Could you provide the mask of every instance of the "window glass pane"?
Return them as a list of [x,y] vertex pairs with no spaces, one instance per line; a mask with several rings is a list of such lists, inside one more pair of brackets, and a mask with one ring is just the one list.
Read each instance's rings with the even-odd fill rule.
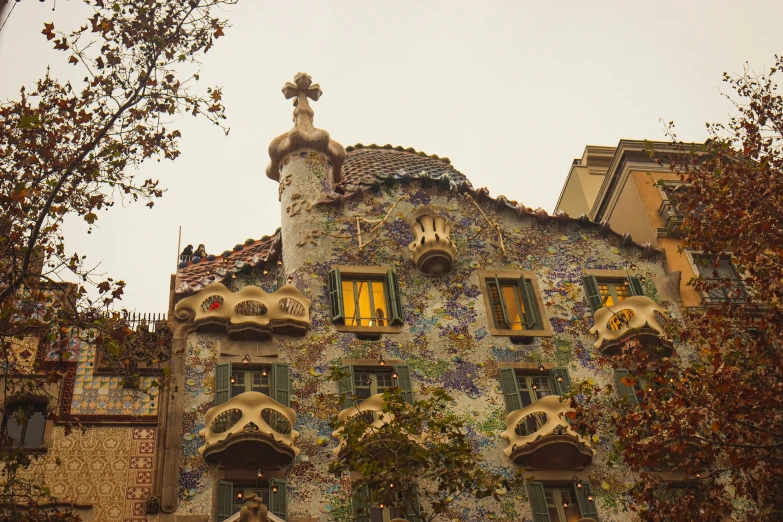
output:
[[377,373],[376,376],[378,393],[382,393],[388,389],[393,387],[393,381],[391,373]]
[[549,507],[548,509],[551,522],[563,522],[560,516],[559,511],[557,507]]
[[370,513],[370,518],[371,522],[383,522],[383,509],[378,507],[373,507],[369,509]]
[[231,393],[232,397],[236,396],[246,391],[245,386],[245,371],[232,371],[232,377],[234,381],[231,385]]
[[28,418],[24,444],[27,447],[39,447],[43,442],[44,433],[46,421],[46,406],[42,403],[37,403],[33,405],[32,415]]
[[536,400],[553,394],[551,386],[549,377],[545,376],[535,376],[531,377],[532,383],[535,387]]
[[610,306],[614,304],[614,299],[608,283],[599,282],[598,288],[600,296],[601,296],[602,306]]
[[5,429],[7,434],[16,444],[20,444],[25,424],[24,419],[17,421],[23,416],[22,409],[23,411],[22,405],[11,405],[7,410],[5,414]]
[[618,301],[621,301],[630,296],[630,285],[626,282],[620,283],[615,283],[613,284],[615,292],[617,296]]
[[364,325],[366,326],[370,325],[373,314],[371,299],[370,281],[355,281],[355,290],[358,298],[359,310],[359,319],[358,326]]
[[517,284],[510,285],[502,284],[502,295],[505,304],[509,322],[509,328],[513,330],[523,330],[523,316],[524,310],[522,296],[519,288]]
[[496,327],[502,329],[507,329],[508,327],[504,318],[499,290],[494,280],[487,280],[487,287],[492,310],[493,319]]
[[343,297],[345,317],[345,325],[350,326],[355,326],[356,322],[355,318],[356,314],[355,298],[353,281],[343,279],[342,282]]
[[377,320],[377,326],[388,326],[388,317],[386,305],[386,301],[383,282],[379,281],[375,281],[370,283],[372,286],[374,312],[374,316]]
[[[269,383],[269,370],[254,370],[250,372],[251,376],[251,391],[256,391],[264,394],[268,396],[270,392]],[[266,371],[266,376],[262,375]]]
[[372,376],[368,373],[358,373],[354,372],[354,382],[355,394],[361,400],[369,398],[372,394],[371,389],[371,382]]

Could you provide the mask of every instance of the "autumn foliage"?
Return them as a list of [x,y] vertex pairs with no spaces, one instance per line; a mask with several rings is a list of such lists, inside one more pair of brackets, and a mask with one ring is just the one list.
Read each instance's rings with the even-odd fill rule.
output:
[[[53,57],[70,63],[79,81],[61,81],[47,73],[30,88],[21,87],[18,99],[0,103],[0,266],[0,352],[4,398],[41,394],[41,379],[58,382],[57,365],[44,366],[16,357],[20,343],[33,339],[41,350],[67,357],[65,337],[90,335],[121,371],[132,372],[138,364],[159,356],[161,338],[151,338],[128,327],[120,314],[105,314],[105,310],[123,296],[124,281],[95,273],[86,258],[68,248],[63,227],[66,217],[78,216],[92,226],[101,212],[120,202],[144,201],[150,208],[163,192],[156,179],[136,179],[136,167],[148,159],[176,159],[181,133],[171,126],[179,115],[198,116],[222,128],[225,117],[221,89],[199,86],[198,61],[222,35],[227,22],[216,16],[220,8],[236,0],[195,0],[171,2],[164,0],[94,0],[92,16],[77,30],[65,32],[47,22],[40,33],[54,46]],[[6,471],[0,481],[0,515],[40,521],[50,515],[35,506],[51,501],[45,485],[25,479],[22,471],[34,454],[3,434],[0,438],[0,462]],[[57,421],[57,404],[49,403],[49,417]]]
[[671,157],[669,167],[687,183],[687,189],[679,192],[676,201],[683,216],[683,248],[701,252],[718,267],[732,259],[738,278],[721,278],[713,267],[700,267],[701,275],[688,283],[705,295],[721,295],[726,297],[687,311],[682,329],[671,332],[680,348],[677,355],[657,359],[631,334],[620,357],[604,361],[605,365],[632,369],[632,375],[621,384],[637,387],[637,401],[620,400],[613,391],[582,384],[575,421],[581,431],[594,433],[603,427],[614,433],[616,454],[640,477],[631,488],[626,507],[648,521],[708,521],[729,520],[766,521],[783,519],[783,334],[783,208],[783,96],[774,79],[783,72],[783,60],[778,58],[767,74],[752,74],[747,68],[739,75],[724,74],[736,115],[725,124],[708,124],[710,140],[698,146],[679,143],[669,124],[669,134],[680,146],[680,153]]

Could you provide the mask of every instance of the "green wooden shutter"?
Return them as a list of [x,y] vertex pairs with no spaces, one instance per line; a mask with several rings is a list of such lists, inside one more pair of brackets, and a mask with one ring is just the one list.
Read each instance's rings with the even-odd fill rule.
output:
[[233,515],[233,482],[220,480],[217,485],[217,521],[221,522],[229,518]]
[[634,388],[623,383],[621,379],[631,377],[629,370],[622,368],[618,368],[614,370],[615,377],[615,381],[618,395],[622,398],[627,397],[635,405],[638,401]]
[[215,385],[215,397],[213,406],[217,406],[226,402],[231,398],[231,385],[230,381],[232,370],[232,363],[216,364]]
[[274,363],[271,368],[270,377],[270,383],[271,397],[279,403],[287,407],[290,407],[290,374],[289,365],[284,363]]
[[328,272],[328,285],[330,312],[332,321],[344,321],[344,308],[341,275],[339,269],[334,268]]
[[602,299],[598,287],[597,277],[591,275],[584,275],[583,280],[588,303],[593,313],[603,306]]
[[405,399],[409,404],[413,404],[413,394],[409,366],[407,365],[395,365],[394,370],[397,374],[397,380],[396,385],[402,393]]
[[352,504],[353,518],[354,522],[370,522],[370,518],[369,507],[371,502],[371,498],[368,486],[364,485],[353,491],[352,498]]
[[522,408],[522,404],[519,393],[518,385],[514,368],[500,368],[500,380],[506,404],[507,412],[510,413]]
[[387,308],[389,316],[389,325],[403,325],[403,318],[401,298],[398,279],[394,269],[389,269],[386,274],[385,280],[385,284],[387,292]]
[[346,409],[356,405],[353,396],[355,396],[353,369],[352,365],[339,366],[339,371],[345,374],[338,380],[338,389],[342,399],[342,409]]
[[584,518],[590,518],[598,522],[600,522],[598,517],[596,504],[594,500],[588,500],[588,496],[592,495],[590,484],[583,480],[581,489],[576,487],[576,482],[574,482],[574,488],[581,516]]
[[543,483],[539,482],[528,482],[528,491],[533,517],[533,522],[551,522],[546,502]]
[[644,290],[641,281],[638,277],[628,277],[629,285],[629,291],[631,296],[644,296]]
[[[567,392],[571,384],[570,377],[567,368],[563,367],[558,367],[551,370],[550,374],[553,382],[554,388],[557,394],[562,396]],[[559,378],[562,378],[562,382],[559,382]]]
[[535,298],[535,292],[531,282],[526,280],[524,276],[519,278],[518,283],[524,303],[524,312],[525,328],[529,330],[539,330],[543,329],[540,311],[538,310],[537,301]]
[[418,488],[417,489],[414,496],[407,508],[407,512],[405,518],[407,520],[410,522],[422,522],[423,519],[421,515],[420,498]]
[[[285,520],[287,519],[287,496],[286,481],[283,479],[269,479],[269,511],[275,515]],[[276,487],[277,491],[274,491]]]
[[[492,292],[490,290],[490,300],[493,310],[491,310],[497,329],[509,329],[510,327],[507,309],[503,298],[500,280],[496,277],[487,280],[488,291],[493,285],[497,292],[497,299],[493,300]],[[502,319],[503,323],[498,325],[498,319]],[[496,312],[501,311],[500,315]]]

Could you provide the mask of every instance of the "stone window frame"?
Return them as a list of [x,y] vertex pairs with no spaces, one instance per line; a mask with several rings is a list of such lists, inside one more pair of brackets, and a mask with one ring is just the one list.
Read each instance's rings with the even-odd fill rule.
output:
[[[365,277],[383,279],[390,270],[395,270],[390,266],[367,266],[345,265],[335,265],[330,268],[339,270],[341,277],[346,276],[348,279]],[[333,322],[335,329],[339,332],[347,333],[368,334],[401,333],[403,325],[376,326],[350,326],[337,322]],[[388,297],[388,290],[384,280],[384,292]],[[401,296],[397,298],[401,300]]]
[[[494,336],[502,336],[516,338],[553,337],[551,325],[547,316],[538,282],[537,274],[533,271],[527,270],[478,270],[478,276],[487,315],[487,324],[490,334]],[[536,330],[522,330],[502,329],[496,328],[492,312],[492,304],[489,295],[489,290],[486,282],[488,278],[493,277],[505,280],[516,280],[523,276],[531,284],[536,306],[541,319],[542,329]]]
[[[251,483],[258,482],[259,484],[264,483],[269,487],[271,486],[270,481],[276,481],[281,482],[286,489],[285,497],[286,499],[286,513],[288,505],[287,498],[287,483],[283,469],[270,470],[262,469],[263,477],[258,479],[258,469],[218,469],[214,472],[214,483],[212,489],[212,499],[211,516],[210,520],[218,520],[218,500],[220,483],[230,482]],[[292,517],[287,517],[283,519],[292,522]]]
[[27,394],[11,396],[3,399],[3,414],[0,418],[0,426],[5,430],[5,417],[8,413],[7,409],[9,405],[23,400],[27,398],[46,403],[47,414],[42,442],[39,446],[33,447],[25,447],[25,450],[32,453],[46,453],[53,447],[54,439],[53,433],[55,422],[48,414],[50,405],[53,404],[59,408],[60,392],[63,382],[62,376],[56,383],[47,383],[45,375],[34,375],[26,377],[39,382],[44,394]]

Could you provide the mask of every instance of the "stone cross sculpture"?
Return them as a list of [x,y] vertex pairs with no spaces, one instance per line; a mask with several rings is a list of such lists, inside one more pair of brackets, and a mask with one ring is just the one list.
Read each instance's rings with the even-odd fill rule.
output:
[[240,522],[269,522],[268,513],[268,508],[261,502],[261,498],[254,494],[249,494],[245,500],[245,504],[240,511]]
[[314,113],[309,103],[308,98],[314,101],[318,100],[322,94],[321,86],[312,83],[312,79],[308,74],[299,72],[295,77],[293,83],[287,81],[282,90],[286,99],[294,98],[294,127],[289,131],[279,136],[272,141],[269,147],[270,162],[266,169],[266,174],[270,178],[280,182],[280,170],[282,166],[282,162],[289,154],[305,151],[313,151],[321,154],[327,158],[331,165],[331,176],[332,188],[340,181],[342,165],[345,159],[345,149],[338,143],[330,139],[330,135],[327,131],[315,128],[313,124]]

